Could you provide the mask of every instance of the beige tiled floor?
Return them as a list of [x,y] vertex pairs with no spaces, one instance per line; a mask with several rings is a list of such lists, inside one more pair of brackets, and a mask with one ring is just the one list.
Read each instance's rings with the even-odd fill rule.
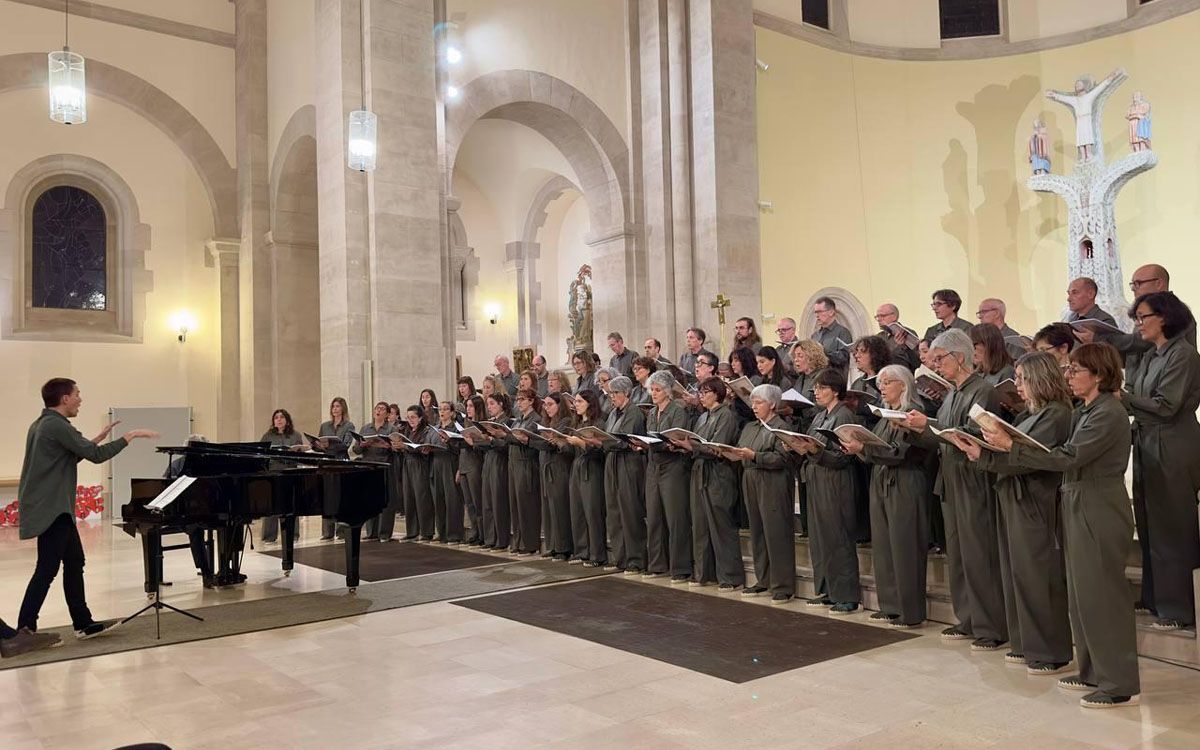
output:
[[[1107,713],[1083,710],[1049,678],[1033,678],[994,655],[973,655],[962,645],[944,645],[929,627],[926,637],[737,685],[649,659],[444,603],[438,603],[293,628],[0,672],[0,747],[9,750],[44,748],[108,748],[139,741],[162,741],[176,748],[540,748],[569,750],[712,748],[886,748],[1027,750],[1093,748],[1200,749],[1200,673],[1143,659],[1143,705]],[[141,604],[140,557],[134,541],[97,526],[86,531],[89,595],[98,616],[113,616]],[[246,557],[252,583],[238,591],[202,592],[184,552],[169,555],[168,575],[178,582],[169,599],[186,606],[339,586],[339,577],[301,568],[288,580],[278,578],[278,561],[254,553]],[[12,620],[32,563],[32,546],[0,535],[0,615]],[[54,625],[66,620],[58,587],[48,601],[43,622]]]

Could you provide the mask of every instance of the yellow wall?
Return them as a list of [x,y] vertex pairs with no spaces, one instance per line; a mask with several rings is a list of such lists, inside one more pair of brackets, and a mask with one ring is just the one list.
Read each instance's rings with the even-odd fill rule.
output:
[[883,300],[897,303],[910,326],[929,325],[928,294],[938,287],[954,287],[965,297],[964,310],[972,314],[982,296],[1000,296],[1008,302],[1010,324],[1024,332],[1058,318],[1066,300],[1065,208],[1058,198],[1029,191],[1023,184],[1029,172],[1024,151],[1032,120],[1044,115],[1054,146],[1054,172],[1073,169],[1074,131],[1067,109],[1042,98],[1045,88],[1066,89],[1084,71],[1100,77],[1123,65],[1131,76],[1110,101],[1104,117],[1104,139],[1110,159],[1127,152],[1127,130],[1123,116],[1133,90],[1144,90],[1154,107],[1154,146],[1162,163],[1127,185],[1118,201],[1117,214],[1125,277],[1140,263],[1161,262],[1174,273],[1173,290],[1200,305],[1200,274],[1195,273],[1194,242],[1200,231],[1200,110],[1195,81],[1200,80],[1200,12],[1130,33],[1042,53],[964,62],[904,62],[852,57],[762,29],[757,30],[757,55],[771,63],[770,71],[758,75],[758,136],[761,200],[774,202],[774,212],[762,214],[763,310],[795,314],[813,292],[827,285],[849,288],[871,312]]

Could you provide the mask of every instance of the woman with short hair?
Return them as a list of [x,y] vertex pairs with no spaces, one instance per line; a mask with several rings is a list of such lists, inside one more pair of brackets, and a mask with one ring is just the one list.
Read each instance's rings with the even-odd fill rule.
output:
[[748,514],[756,583],[743,587],[742,596],[757,596],[770,591],[772,604],[784,604],[791,600],[795,591],[795,548],[793,529],[791,466],[775,436],[768,428],[786,429],[788,425],[775,413],[781,403],[782,392],[776,385],[759,385],[751,392],[751,405],[756,419],[743,426],[737,445],[743,466],[742,491]]
[[797,454],[801,460],[800,472],[808,502],[809,542],[814,578],[814,596],[806,602],[811,606],[828,606],[833,615],[847,615],[857,610],[861,601],[858,559],[855,541],[857,522],[855,503],[858,478],[852,457],[840,449],[840,445],[818,431],[832,431],[844,425],[858,423],[852,411],[843,401],[846,391],[845,375],[834,368],[828,368],[817,374],[814,384],[814,398],[818,409],[807,433],[827,442],[824,448],[813,444],[805,455]]
[[1157,615],[1153,626],[1160,630],[1176,630],[1196,624],[1193,570],[1200,567],[1200,532],[1197,525],[1197,492],[1200,488],[1200,426],[1196,414],[1200,401],[1200,356],[1184,335],[1194,322],[1191,310],[1170,291],[1140,295],[1129,310],[1142,339],[1155,347],[1139,358],[1136,369],[1121,398],[1134,420],[1133,465],[1134,508],[1142,554],[1142,605]]
[[[648,452],[645,487],[647,566],[644,576],[653,577],[669,574],[672,584],[683,584],[691,580],[693,571],[690,502],[688,486],[691,468],[687,455],[667,440],[652,447]],[[653,373],[648,380],[652,406],[646,417],[646,431],[652,434],[675,428],[690,429],[693,424],[685,408],[673,398],[673,390],[677,382],[670,372],[664,370]]]
[[[911,433],[898,425],[894,420],[879,419],[872,430],[886,445],[867,444],[856,440],[841,440],[847,454],[856,455],[870,467],[870,510],[873,569],[880,609],[870,619],[885,621],[895,628],[912,628],[920,625],[927,617],[926,578],[929,526],[928,513],[930,500],[925,466],[928,450],[916,444]],[[887,365],[879,371],[876,379],[883,407],[906,412],[914,407],[917,396],[913,373],[904,365]]]
[[[694,582],[699,585],[717,582],[719,593],[734,593],[745,586],[745,575],[738,530],[739,500],[738,477],[736,467],[724,458],[701,452],[689,440],[684,447],[693,453],[690,481]],[[695,432],[705,441],[731,445],[737,441],[739,431],[737,420],[726,400],[732,396],[726,385],[714,376],[699,383],[700,404],[704,410],[696,421]]]
[[1070,325],[1062,322],[1056,322],[1047,325],[1036,332],[1033,338],[1033,346],[1036,351],[1048,353],[1054,356],[1061,369],[1069,366],[1069,354],[1078,342]]

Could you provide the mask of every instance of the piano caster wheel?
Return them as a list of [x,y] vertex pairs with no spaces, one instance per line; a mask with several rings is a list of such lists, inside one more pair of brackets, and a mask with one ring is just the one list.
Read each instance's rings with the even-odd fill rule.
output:
[[152,600],[155,598],[155,594],[152,592],[147,592],[146,595],[147,600]]
[[355,594],[357,589],[357,587],[349,587],[347,591],[351,594]]
[[282,572],[285,578],[290,576],[292,572],[291,570],[286,570]]

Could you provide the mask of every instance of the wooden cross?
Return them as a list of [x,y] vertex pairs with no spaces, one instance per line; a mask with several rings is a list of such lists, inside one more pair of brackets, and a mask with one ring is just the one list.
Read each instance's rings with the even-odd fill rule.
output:
[[721,351],[725,351],[726,341],[725,331],[726,319],[725,309],[731,305],[731,299],[719,292],[714,301],[709,304],[711,308],[717,310],[720,330]]

